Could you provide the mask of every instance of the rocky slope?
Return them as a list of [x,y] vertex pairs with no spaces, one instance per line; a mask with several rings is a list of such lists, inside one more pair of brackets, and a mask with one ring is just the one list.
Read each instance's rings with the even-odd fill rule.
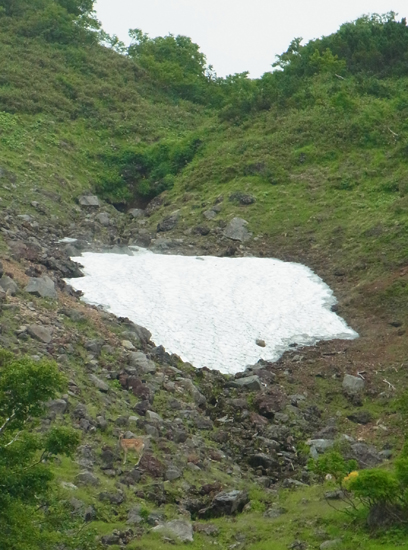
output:
[[[356,342],[327,341],[311,348],[293,349],[274,364],[261,361],[232,378],[207,369],[198,370],[167,352],[144,328],[81,302],[78,293],[64,283],[64,278],[80,276],[80,267],[69,259],[84,250],[108,250],[123,253],[128,244],[143,245],[164,253],[235,255],[267,255],[271,245],[266,239],[254,240],[238,217],[231,225],[206,232],[206,225],[178,230],[178,212],[154,221],[166,200],[165,194],[149,204],[146,210],[122,214],[97,199],[79,198],[79,207],[72,207],[67,219],[51,218],[39,201],[31,204],[30,213],[3,208],[0,223],[3,240],[0,287],[0,346],[16,352],[55,359],[69,380],[69,393],[47,404],[48,413],[41,426],[44,431],[53,423],[74,425],[83,435],[75,462],[65,459],[55,466],[56,476],[73,511],[94,527],[103,545],[128,545],[132,548],[161,548],[166,541],[194,541],[198,549],[211,543],[230,548],[258,548],[255,534],[240,528],[223,533],[227,524],[214,519],[261,513],[263,523],[273,529],[274,522],[287,511],[280,503],[289,489],[306,490],[315,480],[306,467],[307,459],[339,444],[347,455],[357,459],[361,468],[377,465],[390,458],[401,443],[394,397],[405,384],[403,347],[398,345],[405,332],[398,319],[380,328],[356,305],[346,307],[348,286],[344,274],[334,273],[335,291],[341,297],[339,308],[362,334]],[[138,465],[131,455],[124,466],[118,440],[122,432],[126,438],[143,437],[147,447]],[[210,218],[222,202],[221,198],[210,208],[205,205],[204,218]],[[320,546],[319,537],[309,534],[307,539],[313,548]],[[287,524],[292,542],[299,530]],[[67,237],[78,240],[68,243],[58,242]],[[265,533],[259,540],[269,540]]]

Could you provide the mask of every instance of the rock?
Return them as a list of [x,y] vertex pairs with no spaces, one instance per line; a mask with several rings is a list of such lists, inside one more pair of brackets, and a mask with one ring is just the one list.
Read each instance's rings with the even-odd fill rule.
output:
[[128,350],[134,350],[135,348],[135,346],[128,340],[122,340],[121,343],[122,347]]
[[203,215],[207,220],[211,220],[215,218],[217,214],[217,212],[213,210],[208,210],[204,212]]
[[150,475],[155,478],[160,478],[164,475],[165,469],[164,465],[156,458],[152,455],[145,452],[142,457],[139,463],[139,469],[146,472]]
[[16,294],[18,290],[18,286],[12,278],[4,274],[0,280],[0,286],[4,291],[12,296],[16,295]]
[[95,220],[105,227],[109,226],[112,224],[111,219],[110,219],[108,214],[104,212],[102,212],[95,216]]
[[355,459],[358,463],[360,468],[370,468],[379,465],[382,461],[381,457],[375,448],[364,443],[356,443],[351,445],[351,449],[349,458]]
[[98,495],[99,500],[102,502],[108,502],[113,505],[119,505],[123,503],[125,499],[125,495],[122,491],[118,491],[120,492],[114,493],[103,492]]
[[167,535],[175,538],[182,542],[193,542],[193,528],[191,523],[185,520],[173,520],[157,526],[152,529],[153,531],[158,532],[162,532]]
[[241,218],[233,218],[227,226],[223,232],[224,236],[232,240],[236,240],[242,242],[248,241],[251,237],[251,235],[246,228],[248,222]]
[[97,515],[96,511],[94,507],[90,505],[85,509],[83,514],[83,518],[85,522],[90,522],[95,520]]
[[266,342],[264,340],[258,339],[256,341],[256,346],[257,344],[260,348],[261,347],[265,348],[266,346]]
[[245,377],[237,379],[229,383],[230,386],[238,388],[245,388],[245,389],[258,391],[262,389],[262,387],[260,379],[257,375],[252,375],[254,376]]
[[156,372],[156,366],[154,362],[148,359],[144,353],[139,351],[140,352],[130,352],[128,358],[129,356],[129,363],[130,365],[139,369],[145,374],[151,373],[152,374]]
[[1,261],[0,262],[0,280],[3,277],[4,271],[3,265]]
[[330,540],[323,542],[320,546],[320,550],[326,550],[334,548],[337,548],[342,542],[342,540],[340,539],[333,539],[335,540]]
[[145,213],[144,210],[136,208],[135,208],[128,211],[128,214],[134,218],[140,218],[145,217]]
[[362,392],[365,386],[365,381],[359,377],[354,376],[346,374],[343,380],[342,386],[345,392],[350,395],[357,394]]
[[136,404],[133,409],[135,412],[142,416],[145,416],[147,411],[148,411],[151,406],[151,403],[147,400],[146,399]]
[[128,514],[128,518],[126,523],[130,525],[135,525],[139,524],[143,522],[143,518],[141,515],[142,510],[142,506],[136,506],[129,510]]
[[287,510],[283,508],[270,508],[263,514],[265,518],[274,519],[278,518],[288,512],[287,511]]
[[39,325],[30,325],[27,330],[28,334],[32,337],[43,343],[47,344],[51,343],[53,331],[52,327],[46,327]]
[[101,541],[103,545],[109,546],[118,545],[120,542],[120,536],[117,534],[114,534],[110,535],[106,535],[101,538]]
[[255,203],[256,201],[255,197],[251,195],[240,192],[235,192],[237,193],[234,193],[229,196],[229,200],[232,202],[238,202],[242,205],[250,205]]
[[207,236],[210,232],[210,228],[207,226],[197,226],[192,230],[193,234],[204,236]]
[[91,195],[85,195],[80,197],[79,197],[78,201],[81,206],[86,207],[99,207],[100,203],[98,197]]
[[105,341],[97,339],[93,339],[91,340],[87,340],[84,345],[85,348],[96,355],[100,355],[104,342]]
[[85,485],[95,486],[99,485],[100,482],[98,478],[92,473],[88,471],[81,471],[75,478],[75,483],[78,485]]
[[179,211],[175,211],[177,212],[174,212],[169,216],[165,218],[158,224],[157,229],[158,232],[165,232],[173,230],[177,225],[178,224],[179,216]]
[[308,544],[305,542],[300,540],[296,540],[294,541],[287,547],[291,550],[305,550],[308,548]]
[[57,297],[57,292],[55,288],[55,284],[49,276],[45,276],[40,278],[31,278],[28,284],[25,288],[25,291],[29,293],[40,297],[56,299]]
[[206,535],[216,537],[219,533],[219,529],[213,524],[206,523],[206,524],[195,523],[193,527],[194,532],[201,533]]
[[146,413],[146,420],[151,421],[149,422],[162,423],[163,421],[163,419],[156,413],[150,410],[147,410]]
[[249,464],[255,469],[260,467],[264,470],[270,470],[279,467],[279,463],[277,459],[272,455],[261,453],[257,453],[249,458]]
[[89,378],[96,388],[102,392],[106,392],[105,393],[109,391],[109,387],[107,383],[103,381],[94,375],[90,373]]
[[345,498],[345,492],[341,490],[334,490],[336,491],[331,491],[325,492],[324,496],[326,500],[341,500]]
[[45,405],[51,413],[56,414],[63,414],[66,412],[68,405],[67,401],[63,399],[54,399],[56,400],[51,400],[45,403]]
[[312,449],[313,450],[318,453],[323,453],[332,448],[334,444],[334,440],[324,439],[316,439],[314,440],[310,440],[308,441],[308,445],[310,445],[311,449],[311,454],[313,455]]
[[182,476],[182,472],[180,470],[173,466],[168,469],[165,474],[165,480],[170,481],[172,481],[178,479]]
[[357,411],[348,416],[347,418],[351,421],[355,423],[362,424],[364,425],[370,423],[373,419],[373,418],[372,414],[368,411],[360,410],[362,411]]
[[244,507],[249,501],[248,492],[235,490],[230,492],[222,492],[216,495],[209,507],[199,511],[199,516],[203,518],[220,517],[226,515],[234,515],[242,511]]

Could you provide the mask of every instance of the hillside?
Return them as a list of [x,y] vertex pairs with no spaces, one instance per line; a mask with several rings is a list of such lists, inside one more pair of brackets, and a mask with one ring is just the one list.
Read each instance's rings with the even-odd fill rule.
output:
[[[212,73],[198,47],[185,37],[150,38],[135,29],[130,49],[104,34],[95,20],[92,0],[0,0],[0,347],[0,547],[9,550],[122,548],[136,549],[185,548],[210,547],[262,550],[294,548],[385,549],[406,546],[406,422],[408,382],[406,372],[408,306],[408,161],[407,150],[408,78],[408,27],[393,15],[366,17],[342,26],[336,34],[302,45],[295,39],[277,61],[278,70],[252,82],[245,73],[221,79]],[[195,367],[170,354],[142,327],[83,303],[64,278],[80,276],[80,267],[69,259],[88,249],[123,253],[130,244],[148,247],[156,252],[199,255],[275,257],[307,264],[334,289],[340,314],[361,335],[358,340],[323,342],[311,348],[294,348],[275,363],[262,362],[234,377]],[[124,465],[118,441],[121,433],[127,438],[144,437],[146,448],[139,464],[132,454]],[[341,481],[351,469],[358,469],[361,482],[353,492],[324,476],[328,473]],[[239,235],[231,238],[231,219],[242,218]],[[364,475],[383,492],[373,495],[364,484]],[[334,463],[308,466],[310,455]],[[99,197],[92,207],[82,199],[90,195]],[[343,458],[356,461],[353,468],[339,463]],[[324,453],[332,447],[341,454]]]

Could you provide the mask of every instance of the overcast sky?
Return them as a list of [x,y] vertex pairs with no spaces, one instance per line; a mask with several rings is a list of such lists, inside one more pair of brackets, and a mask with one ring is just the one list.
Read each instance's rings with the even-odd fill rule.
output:
[[270,70],[276,54],[284,52],[293,38],[300,36],[307,40],[335,32],[342,23],[353,20],[365,13],[385,13],[389,11],[395,11],[402,17],[408,16],[408,4],[407,0],[262,0],[97,0],[96,7],[98,17],[108,34],[117,34],[123,41],[128,42],[127,33],[129,28],[140,28],[151,37],[164,36],[170,33],[189,36],[195,43],[199,44],[202,52],[206,54],[208,63],[213,65],[219,76],[246,71],[250,72],[251,77],[257,77]]

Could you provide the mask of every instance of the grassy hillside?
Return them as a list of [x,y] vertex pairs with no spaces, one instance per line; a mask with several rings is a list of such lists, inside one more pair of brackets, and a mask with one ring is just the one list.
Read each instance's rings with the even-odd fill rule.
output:
[[[55,475],[51,493],[37,509],[34,492],[24,514],[14,513],[11,534],[16,537],[34,510],[38,518],[33,532],[45,537],[44,542],[14,543],[7,550],[55,549],[55,530],[77,536],[63,548],[94,548],[94,535],[127,534],[129,511],[138,508],[129,548],[150,550],[167,547],[169,540],[150,530],[159,520],[186,517],[197,521],[192,548],[220,547],[254,550],[318,547],[325,541],[339,540],[336,547],[343,550],[407,547],[405,526],[366,529],[368,505],[348,513],[335,512],[323,496],[336,485],[320,480],[307,469],[308,437],[341,438],[342,433],[397,456],[405,440],[408,295],[408,27],[393,15],[366,17],[342,26],[336,34],[303,45],[296,39],[277,60],[278,70],[251,81],[245,73],[220,79],[211,71],[198,47],[185,37],[149,38],[136,28],[130,49],[100,31],[88,0],[0,0],[0,249],[5,271],[18,285],[13,295],[0,293],[0,345],[16,354],[55,359],[69,382],[56,396],[66,401],[66,410],[48,413],[39,426],[27,425],[39,437],[53,427],[73,426],[82,439],[78,453],[46,464]],[[339,298],[340,312],[362,337],[354,342],[327,342],[308,350],[294,350],[276,364],[267,364],[259,373],[265,384],[259,392],[231,388],[229,379],[216,373],[200,372],[140,337],[137,327],[79,302],[61,280],[73,269],[67,257],[72,253],[55,241],[67,236],[109,245],[146,242],[191,254],[258,255],[305,262],[323,276]],[[244,514],[204,521],[198,513],[219,490],[249,490]],[[122,466],[117,444],[122,428],[152,438],[148,456],[140,469]],[[50,274],[59,289],[57,301],[33,296],[24,290],[29,277]],[[76,199],[88,190],[110,203],[101,206],[111,219],[105,226],[92,211],[80,210]],[[232,217],[244,217],[252,236],[246,244],[232,243],[222,233]],[[341,383],[345,373],[364,375],[366,388],[359,401],[344,394]],[[129,361],[129,341],[150,362],[146,371]],[[49,344],[32,336],[32,324],[53,328]],[[149,204],[148,215],[140,220],[124,214],[130,208]],[[85,468],[93,471],[96,485],[81,485],[80,472]],[[174,228],[159,233],[157,225],[172,214],[177,219]],[[362,407],[370,419],[365,425],[348,419]],[[0,370],[0,416],[2,420],[8,391],[3,391]],[[262,397],[278,403],[271,414],[259,405]],[[7,474],[3,442],[0,438],[0,466]],[[160,418],[146,419],[145,402]],[[173,467],[182,474],[174,480],[165,478]],[[259,467],[257,453],[274,465]],[[128,381],[133,375],[140,383],[136,392]],[[393,463],[386,460],[381,471],[392,471]],[[92,376],[104,381],[100,390]]]

